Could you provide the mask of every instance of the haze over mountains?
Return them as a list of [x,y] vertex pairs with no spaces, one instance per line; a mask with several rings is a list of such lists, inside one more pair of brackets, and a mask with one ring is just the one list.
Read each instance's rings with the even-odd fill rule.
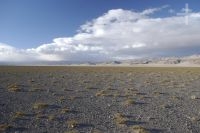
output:
[[89,61],[46,61],[22,62],[4,62],[0,62],[0,65],[29,65],[33,66],[36,65],[53,65],[51,66],[58,65],[69,65],[94,66],[110,66],[108,65],[115,66],[125,66],[144,65],[160,65],[165,66],[169,65],[186,66],[200,66],[200,55],[190,55],[192,56],[176,57],[164,57],[146,58],[135,59],[123,60],[118,60],[104,61],[106,62],[100,61],[102,62],[96,61],[98,62],[92,61],[93,62]]

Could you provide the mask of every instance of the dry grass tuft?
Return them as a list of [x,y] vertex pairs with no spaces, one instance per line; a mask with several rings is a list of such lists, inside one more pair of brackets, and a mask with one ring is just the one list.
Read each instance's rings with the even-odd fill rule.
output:
[[45,108],[49,107],[49,105],[45,103],[35,103],[33,106],[34,109],[45,109]]
[[149,133],[149,131],[143,127],[141,126],[136,125],[136,126],[131,127],[131,131],[134,133]]
[[163,93],[155,91],[154,91],[153,94],[155,95],[159,95]]
[[43,119],[46,118],[44,119],[48,118],[44,113],[43,115],[40,111],[40,113],[37,113],[35,117],[37,119]]
[[175,100],[179,100],[181,98],[177,96],[171,96],[171,99]]
[[39,88],[33,88],[29,91],[32,92],[41,92],[43,90]]
[[160,82],[165,84],[166,83],[170,83],[172,81],[169,79],[165,79]]
[[21,112],[16,112],[14,116],[15,119],[20,118],[26,115],[25,113]]
[[167,104],[162,104],[160,107],[164,109],[170,108],[171,106]]
[[62,96],[58,98],[59,102],[61,102],[61,103],[65,101],[67,99],[63,96]]
[[77,130],[72,130],[64,132],[65,133],[79,133],[79,131]]
[[105,96],[106,95],[106,91],[104,90],[102,90],[98,92],[94,95],[97,96]]
[[67,122],[68,128],[74,128],[78,127],[78,122],[75,120],[70,120],[68,121]]
[[198,99],[197,96],[193,95],[191,97],[192,100]]
[[125,116],[120,113],[117,113],[114,115],[114,119],[117,125],[125,125],[127,123],[127,119],[124,117]]
[[94,129],[90,132],[93,133],[103,133],[103,132],[97,129]]
[[34,79],[30,79],[29,82],[32,83],[36,81]]
[[14,84],[9,86],[8,87],[8,91],[13,92],[18,92],[22,91],[22,90],[19,85]]
[[63,114],[70,112],[70,109],[66,107],[62,109],[61,112]]
[[116,92],[116,93],[113,94],[114,97],[117,98],[121,96],[120,94]]
[[13,127],[12,126],[7,124],[0,124],[0,131],[3,132],[4,132],[9,129]]
[[56,116],[54,115],[49,115],[48,118],[49,122],[50,121],[56,120]]
[[89,86],[91,87],[86,87],[86,89],[90,90],[94,90],[99,89],[97,87],[93,87]]
[[125,106],[129,106],[135,104],[135,101],[131,99],[127,99],[124,103]]
[[72,100],[74,100],[79,97],[76,96],[71,96],[67,99]]
[[187,116],[185,116],[193,122],[199,122],[200,120],[198,117],[194,117],[193,115],[193,117]]

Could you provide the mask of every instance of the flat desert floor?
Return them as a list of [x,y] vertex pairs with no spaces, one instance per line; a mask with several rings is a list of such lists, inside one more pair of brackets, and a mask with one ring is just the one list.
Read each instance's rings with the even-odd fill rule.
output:
[[2,66],[0,69],[0,132],[27,133],[102,133],[106,132],[111,133],[196,133],[200,132],[200,68],[182,68],[136,67],[65,67],[60,66],[52,67],[48,66],[20,67],[10,67]]

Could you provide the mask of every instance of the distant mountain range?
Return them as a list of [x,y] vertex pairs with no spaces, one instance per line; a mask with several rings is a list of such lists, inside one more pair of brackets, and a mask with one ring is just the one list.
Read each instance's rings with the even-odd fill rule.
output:
[[182,66],[187,65],[200,65],[200,55],[191,55],[193,56],[177,57],[170,57],[154,58],[144,58],[140,59],[126,60],[116,61],[106,62],[102,64],[109,65],[107,64],[116,65],[138,65],[143,64],[143,65],[147,64],[152,65],[184,65]]
[[25,66],[23,65],[32,66],[39,65],[43,66],[48,65],[52,66],[61,65],[75,65],[86,66],[103,65],[107,66],[112,65],[130,65],[128,66],[135,65],[172,65],[193,65],[199,65],[200,67],[200,55],[191,55],[193,56],[177,57],[171,57],[153,58],[143,58],[139,59],[123,60],[118,60],[103,62],[93,62],[75,61],[43,61],[25,62],[0,62],[0,65],[20,65]]

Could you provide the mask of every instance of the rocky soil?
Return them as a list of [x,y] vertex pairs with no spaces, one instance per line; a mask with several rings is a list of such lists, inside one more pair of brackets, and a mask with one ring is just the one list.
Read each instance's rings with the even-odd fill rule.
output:
[[102,132],[114,133],[196,133],[200,132],[200,68],[174,68],[122,67],[44,67],[0,67],[0,132],[12,133],[90,133],[104,133]]

